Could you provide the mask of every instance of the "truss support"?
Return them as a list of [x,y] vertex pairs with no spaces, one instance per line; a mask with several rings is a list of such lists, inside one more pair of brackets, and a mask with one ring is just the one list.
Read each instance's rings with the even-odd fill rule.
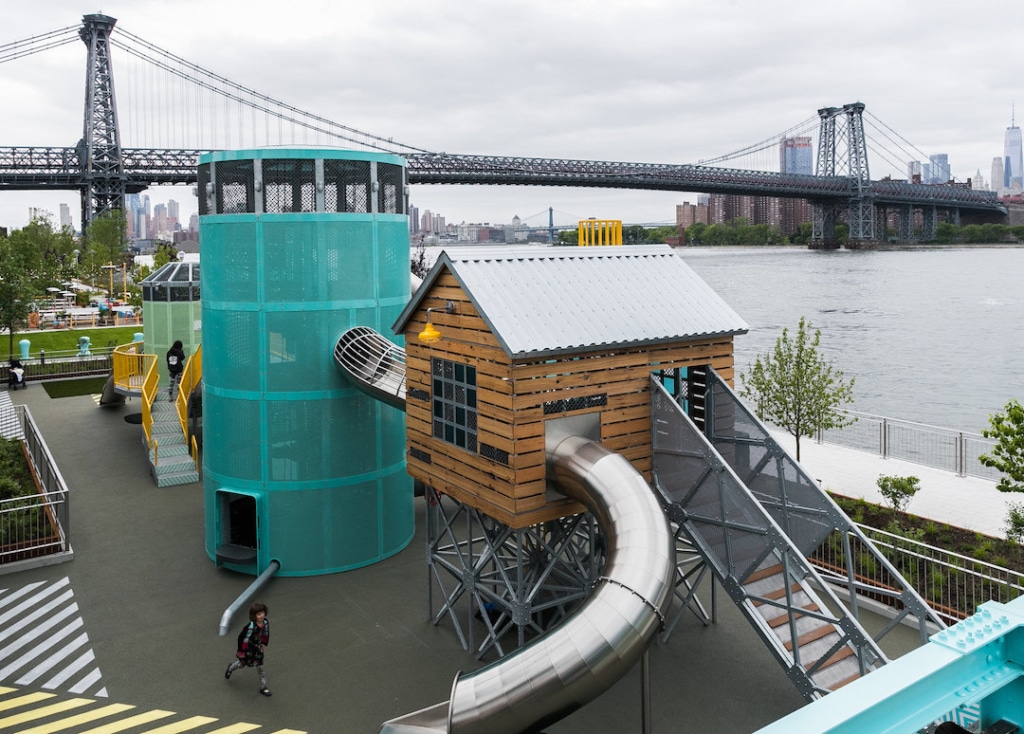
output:
[[427,517],[428,610],[434,624],[450,621],[464,649],[472,650],[479,660],[492,653],[498,659],[554,627],[583,603],[597,581],[604,559],[605,541],[594,518],[589,512],[515,530],[481,512],[426,487]]
[[79,154],[81,169],[82,203],[82,227],[84,231],[88,223],[107,212],[124,209],[126,188],[117,116],[109,38],[116,22],[115,18],[98,14],[84,16],[80,36],[88,48],[83,138],[79,145]]

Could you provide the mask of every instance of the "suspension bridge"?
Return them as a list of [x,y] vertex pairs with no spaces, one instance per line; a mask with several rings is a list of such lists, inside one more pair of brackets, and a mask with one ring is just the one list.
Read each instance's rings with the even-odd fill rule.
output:
[[[311,135],[320,144],[392,152],[407,159],[410,184],[556,186],[670,191],[806,199],[812,211],[812,246],[834,247],[837,222],[846,221],[851,245],[886,240],[886,228],[895,220],[899,240],[908,241],[933,238],[939,221],[1002,221],[1007,211],[993,192],[979,191],[957,182],[934,185],[870,176],[869,150],[897,171],[907,160],[928,158],[869,112],[861,102],[819,109],[816,115],[786,131],[734,152],[692,164],[654,163],[453,154],[410,145],[337,123],[246,87],[173,54],[117,26],[115,18],[100,14],[85,15],[81,24],[0,45],[0,65],[72,43],[84,42],[88,50],[83,134],[77,145],[0,147],[0,190],[75,190],[80,193],[83,226],[104,212],[123,209],[126,195],[164,184],[196,185],[198,155],[213,150],[305,143]],[[814,173],[788,173],[744,167],[726,168],[715,164],[748,159],[756,153],[773,152],[777,169],[780,141],[817,132],[817,148]],[[128,100],[132,121],[125,131],[120,127],[111,48],[123,51],[131,69],[145,70],[130,78]],[[125,146],[125,136],[143,141],[147,136],[175,142],[174,146],[148,139],[149,145]],[[865,133],[865,119],[874,123],[878,135]],[[156,134],[145,118],[160,119]]]

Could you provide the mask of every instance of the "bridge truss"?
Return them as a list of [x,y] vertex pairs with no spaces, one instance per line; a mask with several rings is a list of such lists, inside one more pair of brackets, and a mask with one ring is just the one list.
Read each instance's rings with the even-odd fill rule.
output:
[[[819,110],[819,142],[816,175],[779,173],[707,166],[435,153],[399,144],[391,151],[406,158],[410,184],[563,186],[713,193],[807,199],[813,207],[812,244],[829,247],[835,241],[835,225],[845,214],[853,243],[884,239],[888,211],[896,211],[900,218],[900,236],[912,237],[914,210],[923,211],[925,237],[934,232],[940,209],[957,221],[962,209],[990,217],[1007,213],[994,194],[956,185],[930,185],[870,179],[862,117],[863,103]],[[197,159],[206,150],[121,148],[110,54],[110,37],[117,19],[98,14],[84,16],[79,35],[88,47],[86,105],[82,139],[76,147],[0,147],[0,190],[71,189],[81,192],[83,225],[106,212],[124,208],[126,194],[140,192],[152,185],[197,184]],[[315,117],[316,124],[334,124]],[[284,105],[290,114],[298,111]]]

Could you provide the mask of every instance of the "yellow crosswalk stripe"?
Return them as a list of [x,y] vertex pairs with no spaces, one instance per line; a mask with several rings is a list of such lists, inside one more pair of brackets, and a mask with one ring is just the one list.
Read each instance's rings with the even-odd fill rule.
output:
[[2,686],[0,686],[0,695],[1,695],[13,692],[17,690],[18,689]]
[[207,733],[208,734],[240,734],[260,728],[260,725],[241,722],[223,727]]
[[0,729],[4,729],[30,721],[32,721],[75,708],[95,703],[92,699],[75,698],[36,709],[8,717],[0,718]]
[[174,712],[163,710],[156,709],[141,713],[130,717],[82,732],[82,734],[114,734],[144,724],[174,715]]
[[0,701],[0,711],[7,710],[39,701],[54,697],[55,694],[40,692],[28,694],[14,698]]
[[216,717],[198,716],[194,716],[187,719],[177,722],[164,725],[155,729],[146,730],[145,734],[177,734],[217,721]]
[[18,734],[49,734],[74,727],[101,718],[135,708],[134,706],[123,704],[112,704],[53,722],[29,729],[20,730]]

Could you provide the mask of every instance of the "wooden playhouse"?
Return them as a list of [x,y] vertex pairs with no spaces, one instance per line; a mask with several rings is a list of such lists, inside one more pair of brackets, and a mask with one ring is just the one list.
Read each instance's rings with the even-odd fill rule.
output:
[[[668,246],[590,247],[452,247],[442,253],[393,328],[406,339],[407,468],[412,477],[516,530],[583,511],[582,506],[547,488],[545,465],[545,434],[558,422],[626,457],[649,481],[652,462],[651,415],[649,377],[653,371],[710,366],[731,383],[734,374],[733,338],[747,331],[747,324]],[[436,332],[430,342],[419,339],[423,331]]]

